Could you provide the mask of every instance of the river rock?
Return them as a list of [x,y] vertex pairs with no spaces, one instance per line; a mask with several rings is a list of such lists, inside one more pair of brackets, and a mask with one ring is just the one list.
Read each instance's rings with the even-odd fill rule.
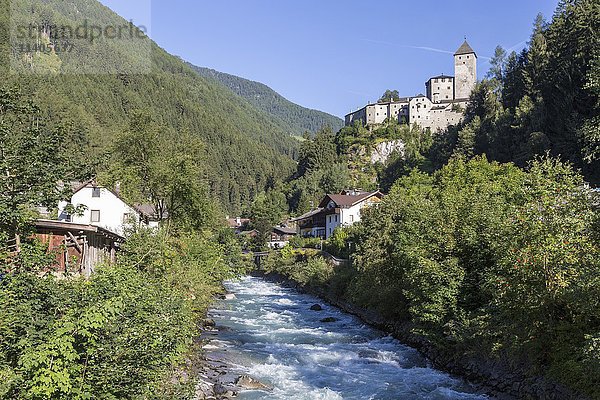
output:
[[214,392],[213,391],[213,385],[210,381],[200,378],[196,386],[195,395],[195,399],[203,400],[212,397]]
[[319,304],[315,304],[310,307],[310,310],[315,311],[322,311],[322,306]]
[[216,324],[214,320],[210,318],[206,318],[202,321],[202,325],[205,327],[215,327]]
[[220,299],[223,300],[231,300],[236,299],[236,297],[234,293],[226,293],[225,294],[221,294],[217,297]]
[[326,323],[330,323],[338,321],[337,320],[337,319],[333,317],[327,317],[320,320],[320,322]]
[[236,379],[235,384],[240,387],[245,389],[256,390],[269,390],[273,389],[269,386],[247,375],[242,375]]
[[226,387],[219,383],[216,383],[213,388],[214,394],[218,396],[223,395],[224,395],[229,391]]

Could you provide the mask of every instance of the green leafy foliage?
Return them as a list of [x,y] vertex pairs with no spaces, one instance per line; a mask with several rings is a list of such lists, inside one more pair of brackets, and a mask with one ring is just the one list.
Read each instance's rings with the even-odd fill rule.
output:
[[306,137],[302,143],[296,172],[282,189],[286,195],[289,211],[301,213],[316,208],[324,193],[336,193],[347,187],[350,181],[348,167],[339,156],[336,150],[335,135],[330,127],[324,127],[317,132],[314,138]]
[[215,215],[216,206],[211,200],[206,179],[206,166],[207,153],[203,142],[196,136],[186,131],[179,132],[176,138],[166,134],[161,134],[161,129],[147,113],[135,113],[132,118],[130,128],[116,138],[111,167],[107,174],[101,174],[101,179],[113,186],[119,181],[125,196],[135,203],[144,203],[148,201],[153,205],[160,220],[168,218],[171,223],[180,227],[193,227],[197,228],[208,225],[214,225],[215,221],[211,220]]
[[[600,291],[600,250],[597,239],[598,196],[584,185],[583,177],[569,165],[548,156],[535,160],[525,172],[512,164],[500,164],[481,157],[455,157],[445,166],[431,175],[416,170],[398,180],[379,205],[363,210],[362,221],[347,229],[339,230],[327,243],[334,249],[351,248],[352,268],[334,269],[318,287],[334,287],[341,296],[361,306],[375,309],[393,321],[403,322],[445,348],[486,357],[525,361],[522,366],[534,374],[545,373],[578,391],[597,397],[598,356],[597,333],[600,326],[598,295]],[[272,268],[310,285],[309,277],[315,275],[302,259],[295,264]]]
[[281,221],[287,208],[285,195],[279,190],[273,189],[257,196],[257,197],[251,208],[250,213],[252,224],[252,228],[257,230],[259,232],[259,236],[257,239],[262,245],[270,235],[272,228]]
[[0,230],[12,235],[22,233],[28,220],[34,215],[38,205],[56,209],[57,202],[64,197],[66,193],[57,186],[58,182],[68,177],[72,171],[67,154],[61,143],[69,139],[68,132],[61,128],[48,126],[43,114],[38,106],[16,89],[0,89],[0,171]]
[[89,280],[77,279],[57,280],[53,277],[24,272],[6,274],[0,283],[0,370],[7,378],[0,387],[2,397],[20,399],[89,399],[93,398],[130,399],[147,397],[160,398],[160,393],[167,393],[175,369],[192,347],[192,338],[197,335],[196,321],[206,311],[214,293],[220,290],[220,282],[236,275],[238,268],[225,263],[225,249],[210,236],[190,233],[176,238],[161,232],[140,231],[130,236],[117,265],[101,267]]
[[393,90],[387,89],[378,101],[379,103],[396,101],[400,99],[400,96],[398,90]]
[[288,246],[279,253],[271,254],[267,259],[264,269],[266,273],[275,272],[281,274],[294,281],[302,285],[307,286],[317,287],[325,285],[334,274],[334,268],[315,250],[309,250],[305,249],[295,250]]

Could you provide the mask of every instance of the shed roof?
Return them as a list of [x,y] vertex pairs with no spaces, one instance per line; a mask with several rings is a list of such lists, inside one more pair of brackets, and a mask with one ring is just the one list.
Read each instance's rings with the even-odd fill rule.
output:
[[104,236],[117,241],[125,241],[124,237],[105,228],[99,226],[74,223],[70,222],[50,220],[41,219],[37,219],[34,224],[37,229],[55,230],[59,230],[73,232],[83,232],[98,233]]

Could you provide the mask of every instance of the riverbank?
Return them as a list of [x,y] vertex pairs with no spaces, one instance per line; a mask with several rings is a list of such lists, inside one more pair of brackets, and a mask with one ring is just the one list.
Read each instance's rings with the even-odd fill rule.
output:
[[[196,383],[195,395],[192,400],[228,400],[236,398],[240,387],[235,384],[231,374],[231,366],[222,360],[211,358],[206,355],[207,348],[211,346],[211,342],[218,334],[218,327],[216,327],[215,321],[206,315],[201,324],[201,335],[198,339],[198,344],[200,351],[196,353],[196,357],[193,363],[195,365],[194,372]],[[226,300],[227,298],[231,298],[232,294],[228,293],[223,289],[224,293],[218,295],[214,301]]]
[[457,354],[448,343],[440,342],[436,343],[423,335],[415,334],[410,324],[391,321],[386,319],[374,311],[358,307],[332,293],[326,286],[312,283],[300,283],[280,273],[255,271],[252,274],[318,297],[330,304],[356,316],[366,323],[391,335],[403,343],[415,348],[431,361],[434,367],[461,377],[483,388],[485,392],[497,399],[502,400],[522,399],[575,400],[581,400],[585,398],[577,395],[565,387],[538,376],[531,376],[517,365],[511,365],[506,360],[496,359],[487,359],[477,355]]

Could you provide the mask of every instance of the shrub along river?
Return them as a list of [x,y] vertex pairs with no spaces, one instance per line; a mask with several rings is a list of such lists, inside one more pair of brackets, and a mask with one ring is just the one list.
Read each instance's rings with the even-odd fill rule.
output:
[[[415,350],[365,324],[355,317],[323,303],[319,299],[256,277],[247,277],[238,281],[226,282],[227,289],[235,295],[217,304],[209,313],[218,329],[206,347],[207,358],[225,361],[234,376],[247,375],[269,386],[267,390],[244,390],[239,393],[240,399],[488,399],[473,387],[461,380],[431,367],[428,361]],[[317,303],[323,308],[319,311],[310,310]]]

